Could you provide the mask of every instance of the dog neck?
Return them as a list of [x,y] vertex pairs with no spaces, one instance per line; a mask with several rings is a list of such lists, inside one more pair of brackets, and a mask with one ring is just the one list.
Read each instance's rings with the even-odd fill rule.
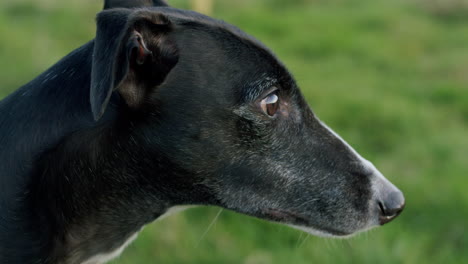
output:
[[38,177],[31,198],[33,208],[36,212],[46,236],[52,255],[46,257],[62,263],[81,263],[92,256],[113,251],[119,248],[146,224],[156,219],[174,205],[205,203],[204,190],[192,190],[195,183],[187,180],[187,173],[173,164],[156,150],[148,151],[143,148],[147,143],[133,130],[128,129],[129,125],[113,124],[72,134],[54,149],[43,155],[37,168]]

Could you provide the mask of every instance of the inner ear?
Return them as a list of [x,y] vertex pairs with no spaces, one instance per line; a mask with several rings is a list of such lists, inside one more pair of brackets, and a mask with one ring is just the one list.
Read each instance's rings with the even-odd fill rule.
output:
[[163,82],[169,72],[178,61],[176,45],[168,38],[168,25],[166,20],[160,18],[156,20],[158,23],[150,22],[145,20],[136,22],[134,27],[130,30],[124,53],[126,61],[121,61],[121,65],[127,65],[127,72],[123,80],[116,88],[121,95],[128,106],[132,108],[136,108],[140,106],[154,89]]
[[[135,30],[132,33],[127,45],[127,50],[128,50],[130,54],[128,56],[132,64],[136,63],[137,65],[141,65],[145,63],[146,60],[150,57],[152,57],[152,53],[147,47],[143,38],[141,34]],[[134,66],[135,65],[131,65],[131,67]]]
[[162,84],[168,74],[178,61],[178,49],[171,37],[172,29],[172,23],[165,15],[148,10],[113,9],[99,13],[97,17],[97,31],[94,43],[93,58],[91,76],[90,99],[91,108],[94,120],[99,120],[105,111],[113,92],[117,91],[127,106],[131,108],[137,108],[143,104],[157,87]]
[[128,106],[133,107],[139,106],[149,91],[151,82],[151,71],[153,59],[153,52],[148,48],[142,35],[138,31],[134,30],[130,34],[126,48],[126,61],[121,62],[124,65],[128,65],[127,74],[117,88],[118,91],[121,95]]

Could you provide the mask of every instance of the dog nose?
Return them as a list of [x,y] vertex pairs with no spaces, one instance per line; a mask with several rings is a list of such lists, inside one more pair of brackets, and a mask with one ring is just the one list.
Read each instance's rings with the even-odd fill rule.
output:
[[378,203],[380,211],[379,221],[380,221],[381,226],[391,221],[397,217],[401,213],[404,208],[405,204],[405,200],[403,195],[401,191],[391,191],[383,197]]

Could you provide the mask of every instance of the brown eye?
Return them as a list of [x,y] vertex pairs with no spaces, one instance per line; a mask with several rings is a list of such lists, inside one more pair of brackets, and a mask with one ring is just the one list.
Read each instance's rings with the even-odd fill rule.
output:
[[261,101],[261,107],[264,113],[270,116],[274,116],[276,113],[279,107],[279,98],[276,93],[271,93],[273,94],[270,94]]

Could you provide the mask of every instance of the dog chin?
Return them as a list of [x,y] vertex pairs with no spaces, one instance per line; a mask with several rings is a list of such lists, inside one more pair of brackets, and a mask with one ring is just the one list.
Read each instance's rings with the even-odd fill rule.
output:
[[360,230],[353,232],[347,232],[332,230],[334,231],[321,230],[309,227],[295,225],[291,224],[286,225],[295,229],[303,231],[309,234],[314,235],[320,237],[331,238],[344,239],[349,238],[355,236],[355,235],[369,230],[375,227],[376,226],[373,226]]

